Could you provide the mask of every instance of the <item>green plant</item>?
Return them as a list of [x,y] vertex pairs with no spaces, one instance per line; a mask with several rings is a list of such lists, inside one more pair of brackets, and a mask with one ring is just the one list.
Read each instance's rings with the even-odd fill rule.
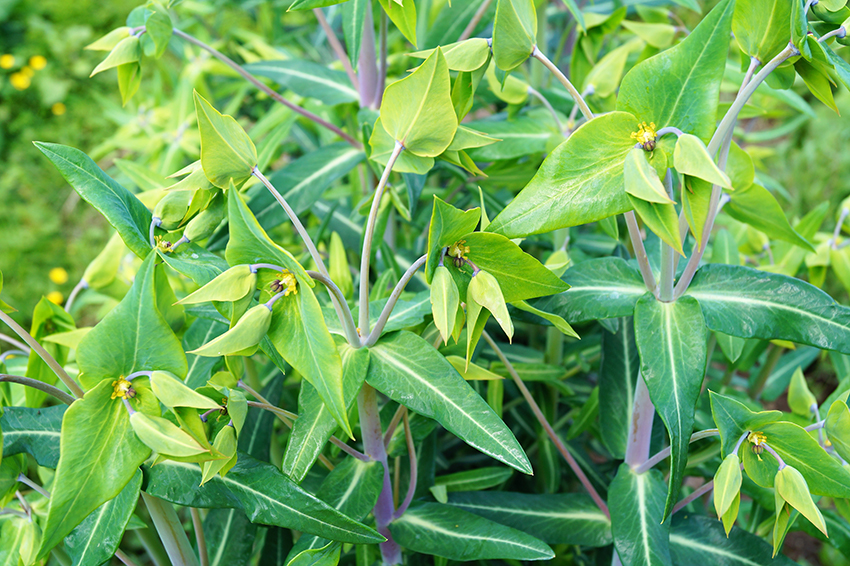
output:
[[[142,93],[142,64],[189,46],[213,58],[274,101],[235,120],[243,95],[232,96],[236,83],[179,77],[176,90],[178,136],[152,143],[144,164],[126,160],[121,170],[145,191],[133,195],[77,148],[34,142],[81,196],[107,219],[116,233],[89,265],[64,308],[42,298],[26,332],[0,301],[0,317],[21,339],[2,336],[26,356],[0,358],[3,446],[0,474],[2,563],[100,564],[109,560],[182,564],[386,564],[482,560],[553,560],[565,564],[788,564],[779,552],[789,532],[803,530],[850,558],[850,545],[841,535],[850,515],[850,408],[850,310],[796,276],[806,264],[811,282],[824,283],[824,253],[840,279],[848,250],[841,240],[847,214],[839,210],[836,229],[822,245],[816,238],[828,208],[818,207],[791,226],[771,192],[759,184],[751,154],[734,141],[739,116],[793,121],[812,110],[791,88],[798,76],[814,97],[833,108],[833,79],[850,87],[850,66],[832,48],[846,40],[843,1],[721,0],[689,31],[675,12],[638,5],[639,22],[621,8],[605,13],[524,0],[474,0],[459,7],[436,1],[350,0],[323,12],[334,0],[295,0],[289,10],[313,10],[343,72],[300,57],[284,59],[262,39],[242,34],[264,57],[241,65],[173,23],[185,7],[149,1],[89,48],[107,53],[94,73],[115,69],[123,105]],[[840,381],[828,396],[808,383],[804,371],[825,350]],[[576,31],[569,78],[543,52]],[[303,155],[266,176],[296,122]],[[423,62],[406,74],[408,59],[389,57],[389,44],[426,47],[410,55]],[[121,298],[100,314],[81,299],[96,294]],[[307,99],[295,104],[257,77],[264,77]],[[721,103],[725,77],[741,84],[731,102]],[[762,409],[786,391],[789,412]],[[325,15],[339,16],[345,49]],[[731,50],[745,62],[741,72],[727,61]],[[177,509],[191,516],[192,544]],[[79,316],[100,319],[93,327],[77,327]],[[685,476],[706,478],[697,489]],[[668,435],[653,426],[657,413]]]

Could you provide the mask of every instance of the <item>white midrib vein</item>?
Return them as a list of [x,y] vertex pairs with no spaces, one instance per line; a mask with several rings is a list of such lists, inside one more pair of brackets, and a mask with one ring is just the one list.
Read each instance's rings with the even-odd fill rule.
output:
[[602,513],[596,513],[584,511],[570,512],[544,512],[512,508],[497,507],[484,505],[478,505],[466,503],[450,503],[453,505],[466,509],[477,509],[485,511],[498,512],[503,512],[509,514],[562,519],[587,520],[605,523],[611,523]]
[[227,521],[218,546],[216,554],[211,563],[214,566],[218,566],[227,545],[229,534],[232,524],[233,518],[235,515],[235,509],[230,509],[228,513]]
[[102,505],[101,506],[95,523],[90,532],[90,536],[87,541],[78,561],[81,564],[85,563],[85,557],[88,551],[91,546],[91,542],[96,534],[99,526],[109,506],[110,501]]
[[646,498],[644,482],[645,477],[641,475],[634,475],[637,482],[636,488],[637,490],[640,521],[641,534],[646,564],[651,564],[651,553],[649,545],[649,537],[647,528],[646,505]]
[[472,540],[480,540],[490,542],[501,543],[540,552],[540,549],[520,543],[514,540],[496,538],[491,535],[485,536],[476,536],[449,530],[441,527],[422,518],[407,513],[400,519],[395,521],[425,527],[432,531],[448,535],[453,537]]
[[662,309],[664,321],[664,326],[666,335],[665,338],[671,375],[671,380],[673,391],[673,397],[675,400],[674,406],[676,415],[676,423],[679,435],[682,433],[679,391],[678,370],[674,353],[672,324],[673,320],[673,310],[675,307],[675,303],[660,303]]
[[759,564],[750,560],[716,546],[711,546],[699,543],[678,534],[670,534],[670,543],[681,546],[692,548],[703,552],[707,552],[715,555],[719,555],[738,563],[750,566],[760,566]]
[[267,72],[270,70],[275,73],[297,77],[316,83],[323,84],[331,88],[340,92],[344,92],[355,100],[359,99],[359,94],[353,89],[344,85],[326,78],[299,71],[289,68],[282,69],[277,67],[273,67],[253,66],[252,70],[261,70]]

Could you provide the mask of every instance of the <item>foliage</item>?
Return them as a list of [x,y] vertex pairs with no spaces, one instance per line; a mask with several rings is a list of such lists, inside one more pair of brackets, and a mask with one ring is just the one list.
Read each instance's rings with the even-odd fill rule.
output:
[[[833,86],[850,87],[844,1],[724,0],[708,6],[681,0],[676,8],[578,9],[573,1],[478,0],[452,5],[441,0],[299,0],[250,6],[149,1],[90,44],[92,75],[118,78],[108,111],[123,127],[89,156],[51,136],[33,145],[72,188],[111,227],[108,244],[88,251],[69,300],[38,300],[27,331],[9,313],[31,306],[18,296],[22,268],[5,258],[0,319],[18,336],[9,342],[28,356],[0,354],[0,563],[28,566],[42,560],[94,566],[115,557],[125,563],[338,565],[552,560],[558,564],[790,564],[801,556],[785,541],[815,538],[830,564],[850,557],[847,523],[850,518],[850,312],[820,288],[850,290],[850,198],[836,209],[834,231],[824,232],[829,206],[801,207],[789,221],[781,204],[789,195],[762,167],[771,149],[755,145],[801,129],[815,114],[811,101],[838,109]],[[16,67],[18,52],[0,63],[13,71],[3,92],[48,87]],[[75,284],[57,270],[54,285]],[[64,58],[83,45],[61,44]],[[838,384],[815,379],[828,370]]]

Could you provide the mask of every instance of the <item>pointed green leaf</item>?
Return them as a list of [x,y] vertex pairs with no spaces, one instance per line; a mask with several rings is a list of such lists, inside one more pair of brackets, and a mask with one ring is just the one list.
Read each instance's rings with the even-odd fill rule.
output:
[[207,449],[202,446],[187,433],[164,418],[146,415],[140,412],[136,412],[129,418],[132,428],[138,438],[155,452],[160,455],[186,458],[207,452]]
[[673,203],[674,201],[668,196],[667,191],[654,167],[652,167],[647,159],[646,151],[641,148],[634,148],[626,156],[624,167],[625,192],[644,201],[655,203]]
[[417,16],[415,2],[411,1],[402,3],[397,0],[378,0],[381,6],[390,19],[409,42],[416,48],[417,42],[416,32]]
[[850,411],[845,401],[838,399],[832,403],[826,420],[825,429],[829,440],[837,453],[846,461],[848,456],[850,456]]
[[740,438],[744,433],[754,430],[760,430],[762,426],[782,419],[782,413],[776,410],[768,411],[753,412],[737,400],[733,399],[709,390],[710,401],[713,419],[719,431],[721,439],[721,456],[729,455]]
[[536,36],[537,30],[537,14],[533,0],[498,0],[493,30],[493,52],[495,64],[504,71],[509,72],[516,68],[531,56],[537,42]]
[[217,187],[227,189],[231,181],[237,186],[248,179],[258,162],[257,150],[252,141],[232,116],[221,114],[205,99],[195,92],[194,98],[201,141],[201,163],[208,180]]
[[634,323],[629,319],[620,319],[619,330],[614,334],[607,332],[602,333],[599,392],[600,415],[600,428],[606,432],[601,437],[602,442],[615,458],[624,458],[633,419],[634,399],[640,360],[635,342]]
[[[453,71],[471,72],[479,69],[486,63],[490,56],[490,47],[488,39],[476,37],[450,44],[441,46],[442,51],[449,69]],[[424,59],[432,55],[435,49],[426,50],[410,53],[409,56],[417,58]]]
[[231,329],[211,341],[196,349],[187,353],[197,355],[197,356],[216,357],[227,355],[252,355],[256,350],[260,342],[269,331],[272,320],[272,310],[263,303],[250,308],[236,323]]
[[737,454],[728,454],[723,460],[714,477],[714,506],[718,517],[722,517],[732,506],[735,500],[739,495],[742,482],[742,476],[740,466],[740,459]]
[[672,452],[671,475],[667,499],[662,519],[667,516],[678,499],[678,494],[687,461],[687,453],[694,422],[694,412],[706,368],[706,327],[702,312],[696,300],[683,298],[671,303],[658,302],[654,297],[648,296],[639,300],[636,306],[634,318],[636,342],[641,361],[641,373],[656,409],[661,416],[668,430]]
[[84,48],[85,50],[106,51],[110,51],[120,42],[131,34],[131,28],[124,26],[115,29]]
[[511,304],[522,311],[531,313],[548,321],[564,335],[579,338],[579,336],[565,320],[560,316],[556,314],[546,312],[532,306],[525,301],[517,301]]
[[814,251],[812,245],[795,230],[790,225],[783,210],[771,192],[757,184],[751,184],[748,188],[736,190],[730,195],[731,198],[723,210],[736,220],[743,222],[763,232],[768,236],[788,242],[810,251]]
[[813,410],[813,406],[817,408],[817,400],[809,389],[801,368],[797,367],[792,377],[788,391],[788,402],[789,406],[794,413],[807,418],[811,417]]
[[244,66],[246,70],[253,74],[270,78],[280,85],[291,90],[299,96],[313,98],[328,106],[359,101],[359,93],[351,84],[345,72],[330,69],[324,65],[296,59],[261,61]]
[[674,204],[670,203],[653,203],[628,195],[629,200],[636,212],[647,226],[651,230],[664,242],[680,254],[684,256],[679,228],[678,214]]
[[515,529],[501,525],[453,506],[436,503],[413,502],[403,516],[390,523],[390,529],[394,538],[400,545],[415,552],[445,557],[454,560],[514,559],[519,560],[544,560],[553,558],[554,554],[550,548],[538,539]]
[[113,48],[105,59],[97,65],[90,75],[90,77],[95,75],[101,72],[124,64],[133,63],[137,63],[141,57],[141,48],[140,41],[138,36],[130,36],[123,39]]
[[252,293],[256,289],[257,274],[253,272],[248,264],[240,264],[227,270],[199,289],[180,300],[178,304],[194,304],[213,301],[235,302],[245,297],[248,293]]
[[636,566],[672,565],[668,540],[670,525],[669,521],[662,522],[664,515],[665,486],[660,473],[654,469],[642,474],[635,473],[625,462],[620,467],[609,489],[608,498],[615,548],[623,563]]
[[238,509],[210,509],[203,522],[203,527],[209,560],[209,566],[248,566],[250,559],[258,528],[248,520],[244,512]]
[[795,562],[780,554],[773,557],[771,546],[761,538],[743,529],[733,528],[727,537],[720,522],[708,517],[695,514],[681,516],[677,515],[670,532],[670,551],[673,564],[679,565],[692,564],[722,564],[726,566],[756,566],[767,564],[774,566],[794,566]]
[[21,453],[31,454],[39,465],[49,468],[56,468],[59,459],[60,449],[60,433],[62,420],[66,409],[65,405],[57,405],[45,408],[33,409],[21,407],[4,407],[0,420],[0,430],[2,430],[2,456],[10,456]]
[[475,393],[449,362],[424,340],[409,332],[402,331],[385,337],[370,349],[371,361],[366,380],[371,385],[389,397],[421,415],[435,419],[447,429],[470,445],[498,460],[525,473],[531,473],[531,468],[526,455],[511,432],[479,395]]
[[446,345],[452,331],[460,303],[457,285],[446,267],[438,266],[432,280],[430,298],[435,325],[438,329]]
[[706,147],[700,138],[687,133],[680,136],[675,146],[673,157],[676,170],[680,173],[699,178],[705,181],[732,190],[732,184],[728,175],[715,164]]
[[[371,150],[369,158],[382,166],[386,167],[395,149],[395,141],[382,125],[381,117],[375,122],[369,142]],[[433,157],[421,157],[410,152],[402,151],[393,165],[393,171],[400,173],[410,173],[420,175],[426,175],[434,166],[435,161]]]
[[439,264],[443,248],[450,246],[459,240],[463,236],[473,231],[479,222],[481,212],[479,208],[474,208],[470,210],[462,211],[445,202],[435,195],[428,235],[428,255],[426,263],[426,280],[430,283]]
[[[358,64],[363,35],[367,14],[367,10],[371,10],[371,2],[368,0],[347,0],[342,6],[343,33],[347,50],[351,64],[356,68]],[[370,27],[372,24],[372,18],[370,16],[368,20]]]
[[471,278],[467,291],[466,299],[468,310],[472,304],[487,309],[499,324],[510,340],[513,335],[513,324],[507,310],[507,306],[499,284],[495,277],[482,269]]
[[778,495],[786,502],[797,510],[821,531],[824,535],[828,536],[826,525],[823,516],[813,500],[805,480],[798,470],[788,465],[778,471],[775,478],[775,488]]
[[763,64],[774,58],[787,44],[789,36],[789,23],[791,19],[791,3],[781,0],[736,0],[735,9],[732,22],[732,31],[739,46],[744,53],[759,60]]

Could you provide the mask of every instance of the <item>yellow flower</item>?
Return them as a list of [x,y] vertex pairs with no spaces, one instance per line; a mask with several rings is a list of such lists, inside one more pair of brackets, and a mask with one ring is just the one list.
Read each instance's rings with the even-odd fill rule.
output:
[[28,78],[32,78],[34,76],[35,72],[32,68],[28,66],[25,66],[21,68],[19,72],[28,77]]
[[165,241],[162,236],[156,236],[155,239],[156,248],[160,251],[166,253],[170,253],[172,250],[172,243],[169,241]]
[[9,80],[14,88],[21,91],[26,89],[30,86],[31,82],[30,78],[26,75],[20,72],[16,72],[11,75]]
[[29,66],[36,70],[40,70],[45,68],[47,64],[46,58],[41,55],[35,55],[29,59]]
[[58,102],[54,104],[53,104],[51,108],[52,113],[57,116],[59,116],[63,115],[66,111],[66,106],[62,102]]
[[48,293],[46,297],[49,301],[55,304],[59,305],[63,304],[64,296],[61,292],[57,291],[53,291]]
[[470,250],[469,246],[464,244],[466,244],[466,240],[459,240],[450,246],[448,250],[448,255],[457,258],[461,259],[465,259]]
[[49,277],[52,282],[59,285],[65,284],[68,280],[68,274],[66,270],[60,267],[56,267],[51,269],[49,273]]
[[657,137],[656,126],[653,122],[647,125],[646,121],[638,124],[638,131],[631,134],[631,138],[634,139],[643,146],[654,143]]
[[288,270],[283,270],[279,275],[278,279],[274,280],[271,285],[272,292],[277,293],[283,292],[285,297],[297,293],[297,278]]
[[119,379],[112,382],[113,389],[113,393],[111,395],[111,399],[121,398],[124,399],[131,397],[129,393],[131,389],[131,382],[125,379],[124,380],[124,376],[120,376]]
[[756,446],[762,446],[766,441],[766,436],[763,432],[757,431],[752,431],[748,436],[748,441]]
[[10,54],[3,54],[0,58],[0,68],[7,69],[12,68],[15,64],[15,57]]

